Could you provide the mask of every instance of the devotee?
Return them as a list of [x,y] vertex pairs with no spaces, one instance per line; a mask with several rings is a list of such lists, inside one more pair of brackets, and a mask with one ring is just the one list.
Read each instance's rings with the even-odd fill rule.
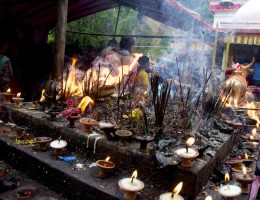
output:
[[[121,77],[121,84],[120,88],[122,89],[123,85],[128,79],[128,85],[130,88],[128,89],[132,89],[135,81],[137,71],[137,67],[136,63],[132,63],[135,61],[135,57],[133,56],[132,55],[134,48],[134,43],[135,43],[134,39],[130,36],[122,36],[121,40],[119,44],[119,50],[115,51],[111,50],[107,52],[104,56],[104,57],[110,64],[110,66],[113,70],[111,74],[111,75],[115,77],[122,74],[122,65],[128,67],[124,67],[123,71],[124,75],[124,79],[123,83]],[[133,64],[131,69],[129,68],[130,64]]]
[[150,67],[150,62],[148,57],[147,56],[143,56],[139,58],[138,63],[137,75],[136,77],[134,89],[134,94],[139,95],[143,95],[146,91],[147,93],[149,82],[149,73],[151,72]]
[[101,51],[100,56],[103,57],[104,57],[107,52],[111,50],[116,51],[118,50],[119,46],[118,42],[116,41],[118,40],[113,39],[111,41],[110,39],[107,43],[107,46]]

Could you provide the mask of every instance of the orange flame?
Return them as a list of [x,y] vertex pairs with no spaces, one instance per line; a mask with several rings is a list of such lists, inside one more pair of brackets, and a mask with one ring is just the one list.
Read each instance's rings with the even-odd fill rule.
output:
[[225,179],[224,177],[225,181],[225,182],[229,183],[230,179],[230,177],[228,173],[225,173]]
[[78,104],[78,108],[82,109],[81,110],[81,113],[83,113],[88,105],[91,103],[95,103],[94,102],[89,96],[85,96],[81,101],[79,105]]
[[43,89],[41,93],[41,95],[40,102],[46,101],[45,100],[45,95],[44,97],[45,91],[45,89]]
[[131,177],[132,179],[136,179],[137,177],[137,170],[135,170],[132,175]]
[[177,193],[178,195],[181,190],[183,185],[183,182],[181,182],[173,189],[173,193],[177,195]]
[[189,137],[185,144],[188,146],[190,146],[194,144],[195,140],[195,138],[194,137],[190,137],[190,139]]
[[245,159],[248,160],[248,156],[246,152],[245,155]]
[[107,157],[105,160],[105,162],[108,162],[110,158],[111,157]]
[[11,89],[9,87],[7,90],[7,93],[10,93],[11,91]]
[[21,95],[21,93],[17,93],[17,97],[18,99]]
[[246,173],[247,175],[247,170],[245,166],[242,166],[242,171],[245,177]]

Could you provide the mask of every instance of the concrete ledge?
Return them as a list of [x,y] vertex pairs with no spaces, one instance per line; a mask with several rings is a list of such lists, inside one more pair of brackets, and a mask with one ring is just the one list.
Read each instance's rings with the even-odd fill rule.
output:
[[[0,135],[1,139],[0,143],[1,157],[11,163],[15,163],[16,167],[34,177],[38,177],[42,179],[43,184],[53,188],[56,192],[62,193],[68,198],[75,199],[75,195],[79,199],[110,199],[122,199],[123,193],[117,188],[117,181],[124,177],[129,177],[136,168],[139,173],[139,179],[145,183],[145,188],[138,196],[139,200],[146,199],[144,200],[154,199],[163,193],[171,191],[173,186],[179,182],[184,180],[184,185],[181,194],[187,199],[195,199],[196,196],[207,182],[216,164],[222,161],[232,148],[235,138],[231,135],[222,134],[225,141],[213,157],[201,156],[194,161],[192,168],[186,169],[181,166],[171,166],[159,170],[154,155],[145,154],[138,151],[139,143],[132,143],[126,146],[118,146],[118,141],[108,141],[104,139],[98,141],[95,154],[93,154],[93,149],[94,139],[90,137],[89,148],[87,148],[87,135],[82,129],[81,125],[77,123],[77,128],[73,129],[67,127],[66,123],[51,122],[46,119],[42,118],[43,112],[37,111],[30,111],[26,109],[11,109],[11,116],[15,123],[22,126],[27,126],[31,128],[33,135],[38,136],[49,136],[56,140],[60,136],[68,142],[67,149],[88,159],[88,163],[104,158],[109,155],[116,164],[116,171],[111,178],[102,180],[97,177],[97,168],[91,168],[85,171],[80,171],[72,170],[72,166],[64,162],[52,159],[50,152],[36,152],[26,146],[17,145],[12,141],[7,141],[9,139]],[[8,107],[1,107],[2,111]]]

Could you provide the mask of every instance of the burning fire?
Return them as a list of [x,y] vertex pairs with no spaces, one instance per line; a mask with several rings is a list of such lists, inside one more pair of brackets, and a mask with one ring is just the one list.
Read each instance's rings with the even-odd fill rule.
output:
[[137,170],[135,170],[132,175],[131,177],[132,179],[136,179],[137,177]]
[[245,155],[245,159],[248,160],[248,156],[246,152]]
[[105,160],[105,162],[108,162],[110,158],[111,157],[107,157]]
[[245,166],[242,166],[242,171],[244,175],[245,177],[247,173],[247,170]]
[[177,195],[177,193],[178,195],[181,190],[183,185],[183,182],[181,182],[173,189],[173,193]]
[[21,95],[21,93],[17,93],[17,97],[18,99]]
[[257,122],[257,126],[260,126],[258,125],[260,122],[259,118],[256,113],[256,110],[253,109],[256,109],[256,106],[254,102],[251,102],[251,103],[247,105],[247,107],[249,110],[247,112],[248,116],[252,119],[256,120]]
[[254,136],[252,135],[250,135],[249,139],[250,141],[254,141]]
[[225,182],[229,183],[230,179],[230,177],[228,173],[225,173],[225,179],[224,177],[225,181]]
[[83,113],[88,105],[91,103],[95,103],[94,102],[89,96],[85,96],[81,101],[79,105],[78,104],[78,108],[82,109],[81,110],[81,113]]
[[194,144],[195,140],[195,138],[194,137],[190,137],[186,142],[185,144],[188,146],[190,146]]
[[44,89],[43,88],[41,95],[40,102],[46,101],[45,100],[45,96],[44,95],[46,90]]
[[11,91],[11,89],[9,87],[7,90],[7,93],[10,93]]

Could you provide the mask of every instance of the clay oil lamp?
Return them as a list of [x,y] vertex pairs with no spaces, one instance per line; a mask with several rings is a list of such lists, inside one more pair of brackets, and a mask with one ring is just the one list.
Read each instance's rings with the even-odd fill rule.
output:
[[239,173],[235,173],[235,177],[237,180],[237,181],[241,183],[241,185],[242,193],[246,194],[250,193],[248,192],[250,191],[248,186],[256,179],[256,176],[252,174],[248,174],[247,171],[247,170],[245,166],[242,167],[243,173],[244,174]]
[[125,145],[126,141],[126,139],[132,136],[132,132],[127,130],[118,130],[114,133],[120,138],[120,143],[123,145]]
[[249,158],[246,152],[244,156],[243,163],[247,166],[249,166],[254,160],[253,159],[249,159]]
[[36,188],[21,188],[17,190],[15,194],[15,199],[24,200],[32,199],[37,193],[38,192]]
[[84,130],[87,132],[91,132],[91,127],[94,126],[98,126],[98,122],[96,120],[91,118],[85,118],[87,117],[83,118],[82,118],[79,120],[81,124],[82,123],[84,126]]
[[24,98],[19,97],[21,96],[21,93],[17,93],[17,96],[16,97],[12,97],[12,99],[14,102],[14,107],[16,108],[20,108],[21,106],[21,104],[24,99]]
[[184,198],[180,195],[179,194],[180,190],[181,191],[183,184],[183,182],[180,182],[173,190],[172,192],[168,192],[161,195],[160,194],[159,200],[184,200]]
[[133,173],[131,178],[124,178],[122,179],[118,182],[119,188],[123,190],[124,192],[124,200],[135,200],[136,198],[137,192],[142,190],[144,187],[144,183],[141,181],[137,179],[137,172],[136,169]]
[[11,89],[10,88],[5,92],[1,93],[1,94],[4,98],[4,104],[11,104],[11,102],[10,102],[12,97],[15,95],[11,93]]
[[78,120],[80,117],[80,115],[70,115],[72,116],[68,117],[69,122],[68,127],[71,128],[75,128],[76,127],[75,123],[77,119]]
[[115,164],[113,162],[109,161],[110,157],[108,157],[104,160],[100,160],[96,161],[97,167],[98,165],[99,171],[98,176],[101,177],[108,177],[110,172],[111,172],[111,170],[115,168]]
[[13,129],[16,133],[16,137],[18,138],[22,136],[23,134],[24,129],[23,128],[18,126],[14,126],[13,128],[12,126],[12,131]]
[[39,144],[39,147],[40,151],[47,151],[48,147],[47,145],[50,141],[51,143],[52,138],[50,137],[37,137],[33,140],[38,144]]
[[[240,173],[244,172],[243,171],[243,166],[245,165],[238,165],[240,166],[236,166],[232,168],[232,171]],[[245,167],[245,168],[247,171],[247,173],[252,172],[252,169],[248,167]]]
[[240,187],[238,186],[229,184],[230,180],[229,174],[227,172],[225,175],[225,181],[227,184],[223,186],[220,187],[218,191],[221,196],[225,198],[225,200],[235,200],[235,196],[236,197],[240,195],[242,191]]
[[54,149],[54,152],[56,156],[59,156],[63,154],[63,150],[67,145],[67,141],[59,139],[57,140],[55,140],[50,143],[50,147]]
[[186,141],[185,146],[186,144],[186,148],[180,148],[175,151],[175,154],[181,158],[182,158],[182,166],[186,168],[188,168],[192,167],[192,162],[191,160],[195,158],[199,155],[199,153],[196,149],[192,148],[189,148],[189,146],[190,146],[195,142],[195,138],[193,137],[191,137]]

